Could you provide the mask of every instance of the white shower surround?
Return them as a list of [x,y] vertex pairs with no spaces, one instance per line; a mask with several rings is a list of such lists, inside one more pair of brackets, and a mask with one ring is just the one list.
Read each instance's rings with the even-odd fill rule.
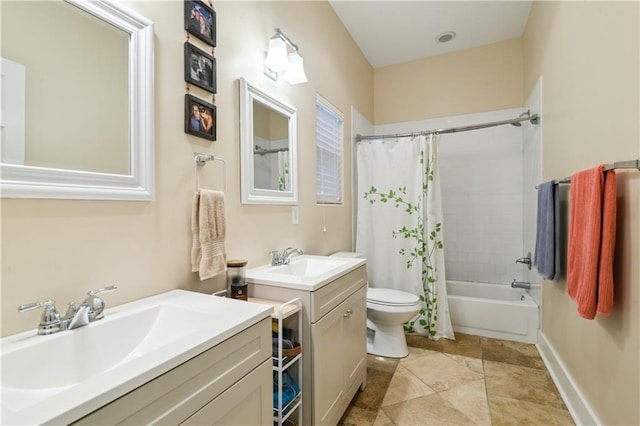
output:
[[[533,254],[535,250],[537,211],[537,192],[534,187],[542,182],[542,131],[545,121],[541,119],[537,126],[525,126],[523,134],[523,214],[524,233],[523,237],[525,252],[529,250]],[[530,293],[539,306],[542,302],[541,287],[542,279],[533,264],[531,270],[524,268],[523,273],[524,281],[534,284]],[[526,100],[524,108],[535,112],[542,116],[542,77],[540,77]]]
[[[447,280],[493,283],[508,285],[515,277],[520,282],[523,278],[523,266],[514,262],[525,254],[523,242],[523,129],[531,125],[526,123],[520,128],[508,125],[473,131],[442,135],[440,147],[440,167],[444,216],[444,237]],[[388,134],[463,126],[515,118],[522,112],[521,108],[375,126],[375,134]]]

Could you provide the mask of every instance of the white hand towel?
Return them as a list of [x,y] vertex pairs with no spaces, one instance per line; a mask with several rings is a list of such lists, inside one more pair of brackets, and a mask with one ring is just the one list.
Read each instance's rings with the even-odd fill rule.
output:
[[224,244],[226,233],[226,228],[224,206],[224,192],[209,190],[201,190],[194,195],[192,210],[192,232],[193,242],[191,254],[192,271],[198,272],[201,280],[208,279],[226,271],[226,254]]

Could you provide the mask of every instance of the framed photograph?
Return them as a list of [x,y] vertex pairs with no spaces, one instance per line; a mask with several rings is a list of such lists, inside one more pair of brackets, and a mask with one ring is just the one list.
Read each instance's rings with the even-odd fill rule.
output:
[[189,94],[185,94],[185,132],[192,135],[214,141],[216,140],[216,109],[215,105],[211,104]]
[[185,41],[184,50],[185,59],[184,63],[185,71],[185,81],[195,85],[203,89],[215,94],[217,89],[216,78],[216,59],[202,50]]
[[191,34],[212,46],[216,46],[216,14],[214,10],[201,1],[195,0],[184,0],[184,7],[185,29]]

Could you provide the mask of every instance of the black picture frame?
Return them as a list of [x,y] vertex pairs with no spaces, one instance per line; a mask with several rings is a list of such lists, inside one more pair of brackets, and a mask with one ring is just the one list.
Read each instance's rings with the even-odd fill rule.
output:
[[201,88],[215,94],[217,92],[216,65],[216,59],[212,56],[186,41],[184,47],[184,59],[185,81]]
[[[216,106],[194,96],[189,94],[185,94],[185,133],[213,141],[216,141],[216,131],[217,125]],[[211,120],[207,120],[206,115],[210,115]],[[208,121],[210,125],[208,129],[205,127]],[[193,109],[197,107],[197,112]]]
[[194,36],[214,47],[216,46],[216,11],[203,2],[198,0],[184,0],[184,12],[185,30]]

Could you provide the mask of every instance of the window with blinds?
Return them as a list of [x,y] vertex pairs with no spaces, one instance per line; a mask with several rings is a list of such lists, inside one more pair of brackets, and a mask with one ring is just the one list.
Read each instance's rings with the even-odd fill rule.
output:
[[344,115],[340,111],[319,95],[316,95],[316,195],[318,204],[342,204],[342,151]]

